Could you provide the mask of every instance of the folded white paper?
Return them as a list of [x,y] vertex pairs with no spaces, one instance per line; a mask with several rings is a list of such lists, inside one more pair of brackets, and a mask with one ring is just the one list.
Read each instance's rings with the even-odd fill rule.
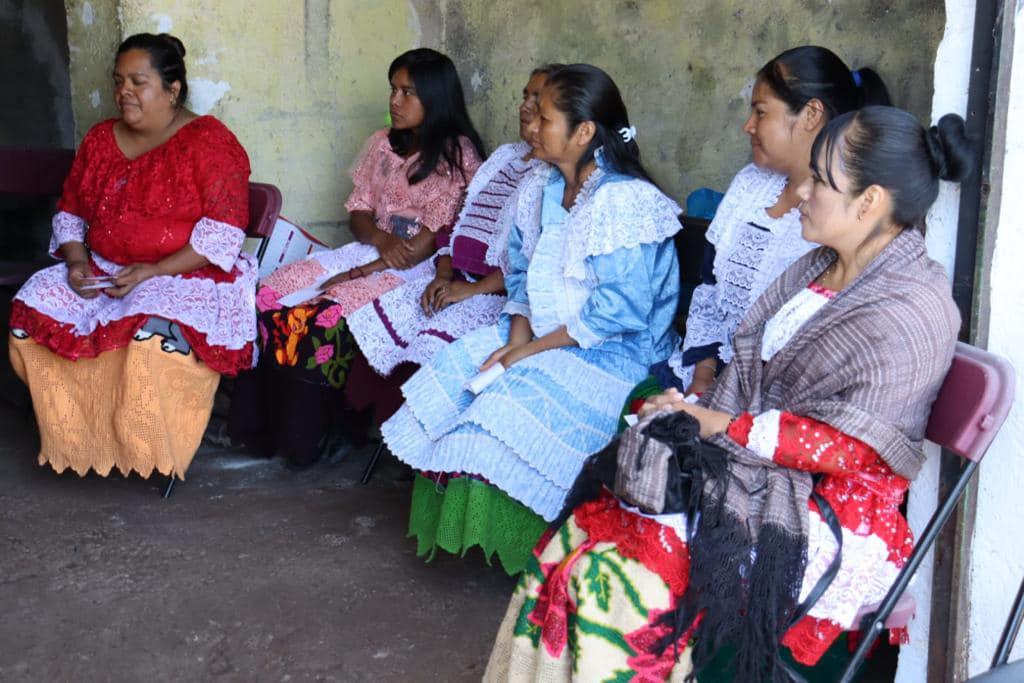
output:
[[489,385],[499,377],[505,371],[504,367],[499,361],[486,370],[481,372],[466,384],[466,389],[475,394],[479,394]]
[[323,295],[321,288],[322,284],[334,276],[332,274],[322,277],[311,285],[280,298],[279,302],[282,306],[291,307],[301,304],[309,300]]

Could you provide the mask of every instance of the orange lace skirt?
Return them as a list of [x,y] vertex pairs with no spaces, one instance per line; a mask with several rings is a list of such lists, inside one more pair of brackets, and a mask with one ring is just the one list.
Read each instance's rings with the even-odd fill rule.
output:
[[10,359],[14,370],[30,389],[41,438],[39,464],[49,464],[58,474],[69,468],[83,476],[91,469],[105,477],[115,466],[123,475],[134,471],[146,479],[154,470],[183,480],[210,417],[219,375],[198,360],[192,351],[163,350],[159,334],[103,353],[96,357],[72,361],[57,355],[30,338],[9,337]]

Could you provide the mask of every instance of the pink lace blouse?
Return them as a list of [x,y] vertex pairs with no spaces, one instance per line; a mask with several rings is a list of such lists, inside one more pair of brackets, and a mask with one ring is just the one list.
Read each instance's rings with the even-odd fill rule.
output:
[[[347,211],[371,211],[379,229],[393,233],[396,226],[422,225],[434,232],[453,225],[465,193],[465,188],[482,161],[471,143],[465,137],[460,140],[462,155],[462,173],[450,171],[442,160],[433,174],[414,185],[410,185],[408,178],[420,155],[415,154],[405,159],[391,150],[386,130],[381,130],[371,136],[364,151],[354,165],[351,174],[355,187],[345,204]],[[418,231],[416,226],[410,233]]]

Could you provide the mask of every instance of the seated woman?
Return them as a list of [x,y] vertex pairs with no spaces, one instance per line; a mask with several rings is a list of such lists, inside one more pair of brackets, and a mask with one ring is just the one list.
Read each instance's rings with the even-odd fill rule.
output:
[[504,305],[504,273],[508,268],[507,246],[515,211],[516,188],[532,169],[542,163],[534,157],[528,129],[537,113],[540,93],[554,64],[535,69],[523,90],[523,100],[519,107],[520,142],[502,145],[480,166],[467,190],[465,203],[446,246],[439,249],[433,272],[390,291],[347,316],[349,326],[362,354],[376,373],[387,377],[401,363],[423,365],[441,347],[477,328],[495,323]]
[[742,129],[750,138],[753,161],[735,176],[706,234],[702,283],[694,292],[686,322],[685,339],[668,360],[651,369],[662,388],[673,386],[687,393],[705,392],[721,367],[732,359],[731,337],[743,315],[764,291],[788,266],[814,246],[801,237],[797,189],[809,175],[807,164],[810,148],[818,132],[833,117],[867,104],[890,104],[883,82],[872,70],[864,68],[852,73],[839,57],[825,47],[803,46],[785,51],[766,63],[757,73],[748,117]]
[[[279,269],[263,280],[256,297],[261,345],[259,367],[240,378],[232,402],[230,429],[232,440],[261,449],[266,456],[278,451],[296,465],[307,465],[319,458],[321,444],[339,420],[342,392],[357,349],[344,317],[387,291],[430,272],[437,232],[452,226],[465,189],[483,157],[483,146],[467,112],[458,75],[449,57],[422,47],[402,54],[389,65],[391,128],[373,134],[352,173],[354,188],[345,205],[356,241]],[[282,304],[280,298],[314,285],[323,292],[293,305]]]
[[248,219],[249,158],[232,133],[212,116],[198,116],[184,107],[188,92],[182,42],[170,35],[134,34],[118,47],[112,95],[122,117],[100,122],[83,138],[54,218],[51,252],[65,261],[35,274],[16,295],[11,314],[11,362],[31,391],[41,435],[40,464],[49,463],[58,473],[69,467],[82,476],[91,468],[104,477],[114,468],[146,477],[154,470],[183,479],[208,421],[220,373],[231,375],[252,366],[256,322],[252,311],[256,272],[255,260],[240,252]]
[[[781,681],[779,643],[798,663],[813,665],[842,631],[854,628],[860,607],[881,601],[914,544],[899,505],[924,459],[922,446],[927,416],[952,359],[960,319],[943,268],[928,258],[921,229],[925,214],[937,195],[939,179],[962,180],[972,157],[960,117],[949,115],[927,131],[910,115],[894,108],[871,106],[833,118],[817,136],[811,155],[811,175],[799,188],[803,237],[822,246],[801,257],[771,284],[743,319],[734,335],[734,358],[697,406],[686,403],[675,389],[648,401],[645,411],[686,411],[700,424],[700,465],[685,468],[703,484],[692,521],[680,514],[649,517],[609,496],[580,505],[548,542],[539,544],[506,612],[485,680],[600,680],[634,673],[675,680],[704,669],[722,645],[737,646],[734,681]],[[839,534],[842,540],[837,573],[803,619],[795,612],[833,563]],[[827,523],[829,507],[837,519],[835,530]],[[697,528],[686,544],[687,520]]]
[[[655,187],[644,169],[620,92],[608,75],[594,66],[577,64],[554,71],[540,99],[540,114],[531,127],[537,136],[536,157],[551,164],[537,169],[522,185],[509,247],[509,269],[504,279],[509,298],[499,323],[476,330],[443,349],[402,387],[407,401],[381,429],[387,445],[395,456],[422,471],[466,473],[476,478],[453,480],[442,493],[440,477],[420,477],[415,481],[410,526],[424,553],[438,545],[454,554],[479,543],[489,557],[495,551],[509,574],[520,571],[546,525],[557,513],[585,458],[605,445],[614,434],[621,403],[652,362],[669,354],[669,328],[678,295],[678,268],[671,236],[679,229],[678,206]],[[505,371],[487,386],[468,391],[467,382],[497,364]],[[444,524],[448,515],[465,516],[465,524]],[[435,534],[440,523],[451,535]]]

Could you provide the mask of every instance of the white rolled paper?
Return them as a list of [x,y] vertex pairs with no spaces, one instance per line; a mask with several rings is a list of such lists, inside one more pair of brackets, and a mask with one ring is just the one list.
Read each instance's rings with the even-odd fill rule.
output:
[[499,377],[505,370],[504,366],[499,362],[493,365],[486,370],[481,372],[466,384],[466,389],[475,394],[479,394],[489,385]]

